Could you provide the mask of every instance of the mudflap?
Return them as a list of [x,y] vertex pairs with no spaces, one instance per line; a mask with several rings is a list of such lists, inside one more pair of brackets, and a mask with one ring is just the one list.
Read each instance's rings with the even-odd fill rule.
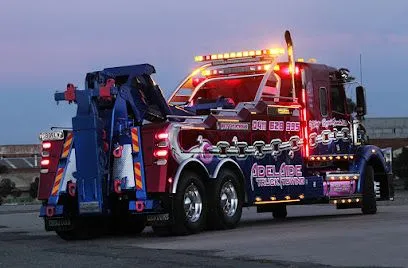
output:
[[163,226],[171,225],[172,222],[170,213],[159,213],[157,214],[151,214],[147,215],[147,223],[148,225]]
[[160,202],[162,206],[161,208],[157,213],[147,214],[147,224],[153,226],[151,225],[158,226],[169,226],[173,224],[174,222],[172,211],[174,211],[174,208],[173,199],[171,195],[167,197],[160,200],[162,201]]

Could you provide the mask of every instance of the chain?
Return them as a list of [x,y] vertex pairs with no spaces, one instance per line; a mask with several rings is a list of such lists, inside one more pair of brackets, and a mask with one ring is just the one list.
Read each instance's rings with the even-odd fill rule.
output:
[[292,136],[289,140],[284,142],[280,139],[272,139],[270,143],[265,143],[265,141],[256,141],[251,145],[244,141],[238,141],[237,137],[234,136],[231,144],[225,141],[220,141],[209,149],[209,153],[216,155],[221,158],[229,157],[234,156],[238,158],[244,159],[250,156],[254,156],[257,158],[263,158],[269,154],[275,157],[277,157],[285,151],[290,151],[289,155],[292,159],[294,156],[294,152],[299,151],[303,143],[302,139],[298,136]]
[[[234,156],[241,159],[245,159],[249,156],[254,156],[257,158],[263,158],[267,155],[271,155],[276,158],[282,154],[282,152],[288,151],[289,158],[293,158],[295,152],[300,150],[304,142],[299,136],[291,136],[288,141],[283,141],[280,139],[272,139],[269,144],[264,141],[256,141],[251,145],[244,141],[238,141],[237,137],[234,136],[231,143],[224,141],[220,141],[209,149],[209,153],[216,155],[221,158],[231,157]],[[349,128],[343,128],[340,130],[323,130],[321,134],[313,133],[309,134],[309,144],[310,148],[315,148],[319,144],[327,145],[334,141],[340,141],[338,140],[348,141],[350,138],[350,132]]]
[[334,129],[333,131],[329,130],[323,130],[319,135],[316,133],[311,133],[309,136],[309,144],[310,148],[315,148],[319,144],[327,145],[333,142],[334,141],[340,141],[338,140],[349,141],[351,138],[350,129],[346,127],[345,127],[340,130]]

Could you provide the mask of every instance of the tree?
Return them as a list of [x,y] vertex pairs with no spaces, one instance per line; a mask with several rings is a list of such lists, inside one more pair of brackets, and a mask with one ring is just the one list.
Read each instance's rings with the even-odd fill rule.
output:
[[408,190],[408,147],[403,147],[402,150],[401,154],[400,154],[395,158],[394,163],[394,174],[401,178],[404,179],[404,189]]
[[37,176],[34,181],[30,184],[30,188],[29,192],[30,196],[34,199],[37,198],[38,189],[39,183],[39,179]]
[[10,179],[5,178],[0,181],[0,198],[3,197],[5,197],[12,193],[12,192],[15,188],[15,183],[10,180]]
[[9,172],[8,168],[6,167],[8,166],[0,165],[0,174],[5,174]]
[[[3,201],[3,197],[5,197],[8,195],[4,193],[8,190],[4,190],[3,184],[2,182],[4,181],[1,181],[0,184],[0,205],[2,205]],[[5,174],[9,172],[7,166],[1,165],[0,166],[0,174]]]

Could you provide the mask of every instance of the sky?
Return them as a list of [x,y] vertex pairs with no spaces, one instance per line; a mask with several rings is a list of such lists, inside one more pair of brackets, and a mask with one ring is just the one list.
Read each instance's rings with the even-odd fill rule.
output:
[[64,90],[68,81],[83,89],[85,73],[109,67],[147,63],[154,65],[157,73],[153,76],[168,97],[182,79],[197,66],[194,62],[194,55],[284,46],[284,31],[290,29],[295,47],[295,57],[316,58],[318,62],[337,67],[346,67],[360,80],[359,58],[362,54],[363,83],[366,88],[368,117],[408,117],[408,89],[405,76],[408,53],[408,0],[379,1],[359,0],[329,1],[325,0],[291,1],[260,0],[256,1],[229,0],[225,1],[216,0],[198,1],[185,0],[169,1],[94,0],[46,1],[1,0],[0,5],[0,123],[0,144],[24,144],[39,143],[38,134],[55,126],[70,127],[76,106],[54,102],[53,93]]

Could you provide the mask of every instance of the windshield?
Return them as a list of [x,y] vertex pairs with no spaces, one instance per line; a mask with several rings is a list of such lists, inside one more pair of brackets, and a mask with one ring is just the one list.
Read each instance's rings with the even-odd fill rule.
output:
[[262,76],[256,76],[254,77],[236,78],[210,80],[202,85],[191,98],[190,103],[194,104],[198,102],[213,102],[222,97],[233,99],[234,103],[245,102],[253,101],[255,97],[260,83],[262,79]]
[[[213,66],[209,72],[210,76],[204,72],[194,74],[187,78],[170,98],[169,103],[174,105],[189,106],[205,103],[213,103],[226,98],[232,103],[237,104],[243,102],[253,102],[254,100],[277,101],[280,95],[281,79],[274,71],[267,72],[272,65],[250,65],[246,64],[237,67]],[[268,72],[270,76],[265,76]],[[264,69],[262,67],[269,67]]]

